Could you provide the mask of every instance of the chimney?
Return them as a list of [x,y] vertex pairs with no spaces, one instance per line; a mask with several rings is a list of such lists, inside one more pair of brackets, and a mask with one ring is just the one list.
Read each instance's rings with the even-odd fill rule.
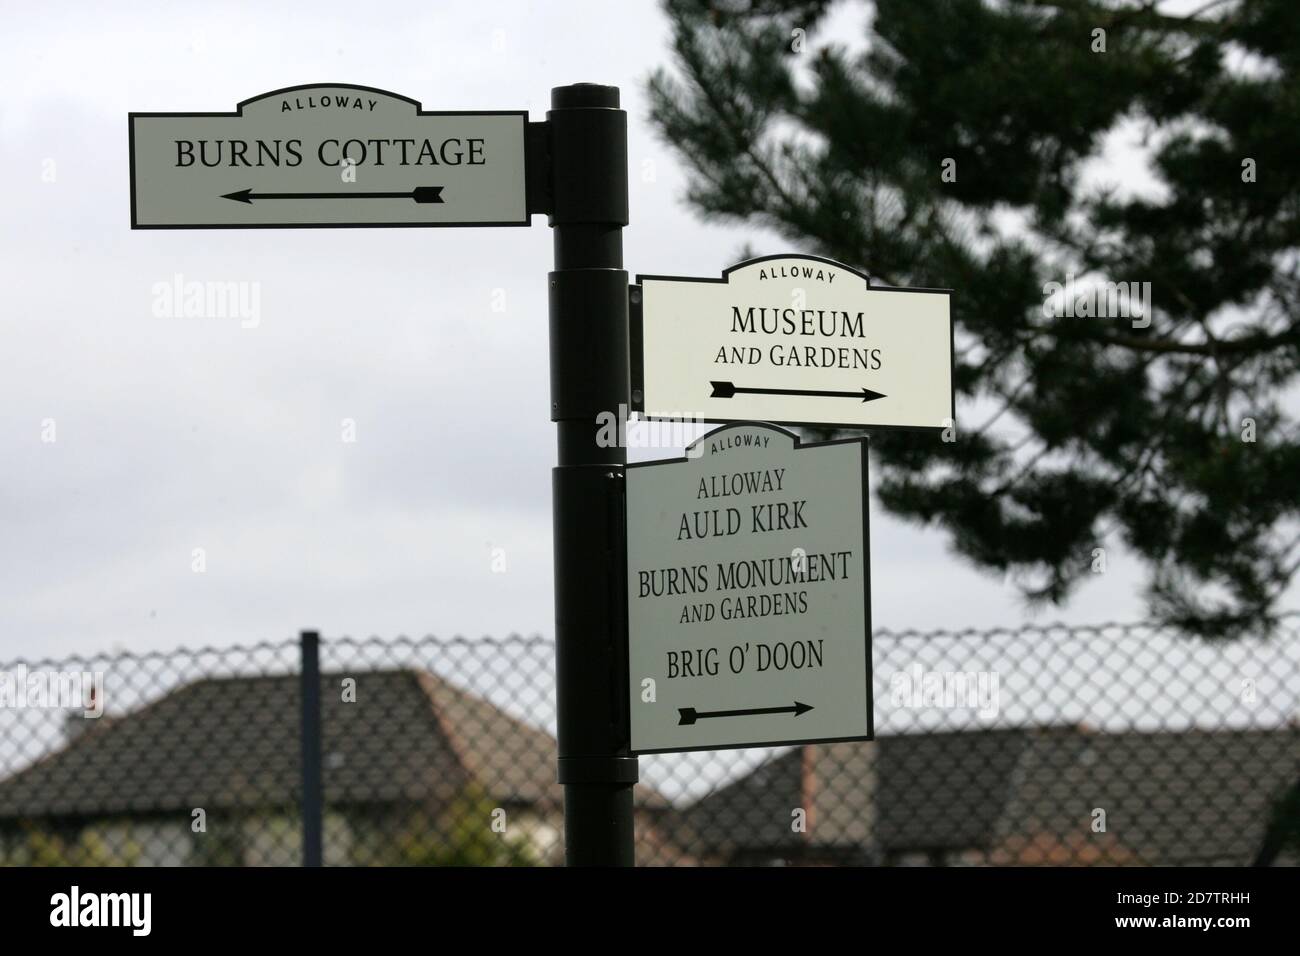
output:
[[68,712],[64,718],[64,732],[66,743],[71,744],[87,732],[95,720],[103,720],[102,716],[98,718],[89,718],[84,715],[88,711],[94,712],[97,708],[96,687],[92,681],[89,691],[89,699],[86,706]]
[[806,828],[803,834],[804,842],[811,842],[815,824],[817,792],[816,770],[817,750],[816,745],[805,745],[801,747],[800,762],[800,806],[804,808]]

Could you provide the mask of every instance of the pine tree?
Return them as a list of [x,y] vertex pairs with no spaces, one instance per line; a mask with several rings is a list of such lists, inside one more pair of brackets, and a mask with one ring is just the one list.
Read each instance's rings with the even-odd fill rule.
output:
[[[946,529],[959,553],[981,567],[1010,576],[1030,601],[1059,603],[1097,567],[1097,549],[1121,539],[1145,562],[1151,617],[1203,636],[1229,637],[1272,630],[1281,594],[1297,570],[1300,461],[1294,385],[1300,364],[1300,20],[1292,0],[1207,0],[1186,14],[1150,2],[1079,0],[881,0],[868,6],[864,42],[849,43],[826,28],[829,0],[668,0],[676,65],[650,78],[652,120],[690,170],[689,203],[704,217],[774,230],[792,251],[820,254],[856,266],[881,284],[952,288],[957,337],[958,440],[897,432],[873,438],[881,504],[895,514]],[[1105,317],[1072,314],[1053,285],[1071,280],[1076,298],[1092,282],[1150,283],[1150,304],[1141,318],[1111,300]],[[1148,188],[1097,179],[1098,159],[1118,142],[1141,146],[1153,181]]]

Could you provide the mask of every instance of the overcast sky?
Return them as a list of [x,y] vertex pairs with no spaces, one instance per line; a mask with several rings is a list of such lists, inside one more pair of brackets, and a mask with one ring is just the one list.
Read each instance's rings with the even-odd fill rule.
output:
[[[624,234],[630,272],[714,276],[749,242],[758,253],[803,252],[757,230],[704,225],[683,205],[684,171],[648,125],[644,83],[651,69],[669,61],[667,21],[653,2],[494,3],[64,3],[6,6],[0,49],[0,164],[5,176],[0,263],[0,660],[84,651],[280,640],[309,625],[329,635],[553,635],[550,494],[555,429],[548,419],[546,277],[552,241],[542,216],[528,229],[130,231],[128,214],[127,111],[230,111],[238,101],[289,85],[336,82],[369,85],[412,97],[429,110],[524,109],[542,120],[552,86],[587,80],[621,86],[630,129],[631,224]],[[953,558],[945,535],[892,520],[872,501],[873,624],[890,629],[1017,625],[1027,616],[1014,588]],[[251,329],[235,318],[158,318],[153,313],[154,285],[183,279],[258,283],[261,321]],[[1141,617],[1141,568],[1115,548],[1107,568],[1068,605],[1037,618],[1088,622]],[[342,441],[343,419],[356,421],[356,442]],[[194,548],[206,551],[206,572],[192,571]],[[493,548],[504,548],[505,573],[493,569]]]

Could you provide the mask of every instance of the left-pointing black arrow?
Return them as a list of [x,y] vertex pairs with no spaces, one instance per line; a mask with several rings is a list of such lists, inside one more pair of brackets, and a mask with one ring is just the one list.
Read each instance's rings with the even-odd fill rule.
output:
[[797,717],[815,708],[810,705],[796,701],[792,706],[711,711],[698,711],[694,708],[679,708],[679,725],[694,725],[697,720],[715,718],[789,713]]
[[859,398],[863,403],[888,396],[864,387],[857,391],[836,391],[781,388],[743,387],[728,381],[711,381],[712,392],[710,397],[728,399],[738,394],[788,395],[797,396]]
[[246,189],[223,195],[222,198],[252,204],[254,200],[295,199],[409,199],[419,203],[443,203],[442,186],[424,186],[401,192],[367,192],[353,191],[331,192],[256,192],[251,189]]

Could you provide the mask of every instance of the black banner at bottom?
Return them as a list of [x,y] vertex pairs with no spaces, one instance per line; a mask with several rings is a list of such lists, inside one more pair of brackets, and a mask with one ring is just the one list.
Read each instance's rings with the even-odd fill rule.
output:
[[320,942],[333,947],[351,940],[370,942],[419,938],[433,945],[500,947],[511,937],[526,945],[550,945],[560,933],[635,920],[647,933],[664,932],[666,939],[787,935],[819,948],[827,925],[860,925],[865,941],[895,934],[929,942],[957,939],[990,943],[1041,930],[1052,940],[1156,936],[1183,941],[1195,934],[1226,946],[1257,932],[1280,933],[1291,923],[1295,872],[1272,870],[1178,869],[788,869],[757,870],[331,869],[0,869],[0,897],[7,943],[34,936],[69,936],[72,944],[153,940],[172,942]]

